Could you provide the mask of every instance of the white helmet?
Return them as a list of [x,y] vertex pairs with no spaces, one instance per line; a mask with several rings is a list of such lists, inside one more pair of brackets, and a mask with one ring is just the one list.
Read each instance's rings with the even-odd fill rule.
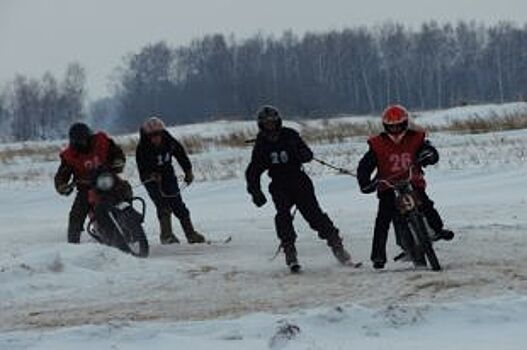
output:
[[159,117],[153,116],[152,116],[145,121],[142,127],[146,135],[152,134],[159,133],[165,130],[165,124]]

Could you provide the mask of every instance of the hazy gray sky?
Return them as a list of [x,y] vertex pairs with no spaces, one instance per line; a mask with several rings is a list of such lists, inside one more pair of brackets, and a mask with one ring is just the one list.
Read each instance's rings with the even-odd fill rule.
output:
[[511,20],[522,24],[527,22],[527,0],[371,0],[364,1],[350,0],[187,0],[82,0],[0,0],[0,84],[12,79],[16,73],[20,73],[40,76],[46,69],[61,75],[68,62],[77,61],[87,68],[89,96],[97,97],[107,94],[108,77],[126,53],[136,51],[147,43],[164,40],[173,45],[188,43],[191,39],[213,32],[233,33],[240,37],[245,37],[260,31],[267,33],[280,33],[287,29],[292,29],[297,33],[313,30],[337,29],[349,26],[378,24],[385,20],[394,20],[410,25],[417,25],[426,20],[453,21],[464,19],[495,23],[500,20]]

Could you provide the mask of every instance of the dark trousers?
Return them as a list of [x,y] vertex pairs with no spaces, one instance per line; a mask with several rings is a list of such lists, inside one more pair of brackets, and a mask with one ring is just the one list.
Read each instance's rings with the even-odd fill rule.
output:
[[[80,189],[77,193],[69,213],[68,234],[68,243],[79,243],[81,234],[84,229],[84,223],[90,210],[90,205],[88,201],[88,189]],[[101,202],[107,203],[108,205],[112,205],[124,199],[127,200],[131,200],[133,194],[131,186],[126,180],[119,179],[111,193],[101,198]],[[104,211],[101,209],[95,208],[98,213]]]
[[145,184],[147,190],[150,197],[155,204],[158,218],[162,220],[163,216],[174,214],[179,220],[185,219],[190,217],[190,213],[183,200],[180,194],[180,191],[177,179],[174,175],[163,179],[161,183],[152,182]]
[[[391,189],[378,193],[379,202],[378,211],[375,224],[371,256],[371,260],[375,262],[386,262],[386,243],[390,224],[397,216],[397,209],[395,203],[395,194]],[[443,229],[443,221],[434,206],[434,202],[430,199],[424,190],[417,190],[422,203],[421,210],[430,226],[434,231],[439,232]]]
[[68,232],[67,231],[68,237],[68,243],[79,243],[81,234],[84,228],[84,223],[89,211],[88,194],[88,190],[79,190],[76,195],[73,203],[69,213]]
[[278,238],[279,238],[283,246],[294,245],[297,236],[293,224],[293,218],[291,210],[294,205],[313,230],[317,231],[319,237],[327,241],[330,246],[340,243],[339,231],[334,225],[326,213],[322,211],[316,198],[313,183],[306,174],[302,172],[296,176],[278,179],[274,179],[268,188],[270,192],[277,212],[275,218],[275,226]]

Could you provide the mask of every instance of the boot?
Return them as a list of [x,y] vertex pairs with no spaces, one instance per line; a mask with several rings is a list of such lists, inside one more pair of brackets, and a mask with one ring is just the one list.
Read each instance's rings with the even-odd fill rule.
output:
[[450,230],[442,229],[438,232],[437,231],[434,233],[436,234],[431,237],[432,241],[437,241],[443,239],[441,240],[449,241],[453,239],[454,237],[454,232]]
[[340,264],[345,265],[351,263],[351,256],[347,250],[343,247],[342,240],[338,234],[338,231],[334,231],[327,239],[327,244],[331,249],[333,254],[337,260]]
[[180,242],[177,237],[173,234],[172,230],[171,213],[166,214],[165,212],[163,215],[159,217],[160,227],[160,241],[162,245],[178,243],[179,244]]
[[171,236],[163,237],[161,237],[160,240],[162,245],[176,244],[180,244],[180,242],[178,238],[173,234],[169,235]]
[[373,268],[377,270],[381,270],[384,269],[385,265],[385,261],[373,261]]
[[334,246],[331,247],[331,249],[333,254],[340,264],[345,265],[351,263],[351,256],[348,251],[344,248],[342,244]]
[[189,244],[200,243],[205,243],[205,237],[199,233],[195,230],[192,222],[189,215],[189,217],[180,220],[181,225],[187,240]]
[[300,272],[301,268],[297,258],[297,252],[294,243],[282,244],[282,248],[285,256],[285,261],[287,266],[288,266],[292,273],[296,273]]

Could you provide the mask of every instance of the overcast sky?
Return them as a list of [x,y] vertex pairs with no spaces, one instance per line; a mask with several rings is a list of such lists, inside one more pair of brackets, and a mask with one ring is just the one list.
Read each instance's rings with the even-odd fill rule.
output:
[[0,0],[0,84],[12,79],[16,73],[40,76],[46,70],[62,75],[67,62],[78,61],[87,69],[89,91],[92,98],[106,95],[109,76],[125,54],[139,49],[146,44],[162,40],[174,45],[186,44],[192,39],[212,32],[233,33],[242,39],[259,31],[266,33],[280,33],[287,29],[292,29],[297,33],[313,30],[339,29],[345,27],[360,25],[376,25],[388,19],[415,26],[426,20],[434,19],[440,21],[475,20],[487,23],[495,23],[500,20],[510,20],[522,24],[527,22],[527,0],[369,0],[365,1],[345,0],[143,0]]

